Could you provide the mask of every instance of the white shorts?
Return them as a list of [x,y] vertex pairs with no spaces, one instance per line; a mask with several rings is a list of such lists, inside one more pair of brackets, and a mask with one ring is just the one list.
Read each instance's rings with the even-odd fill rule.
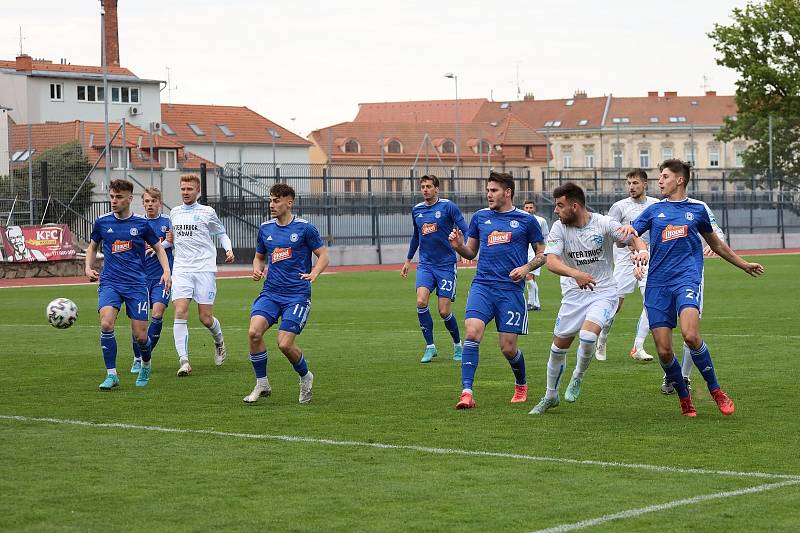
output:
[[[541,266],[533,271],[530,272],[530,274],[538,277],[541,273]],[[535,258],[535,253],[533,254],[529,253],[528,256],[528,262],[529,262]]]
[[216,296],[216,272],[179,272],[172,275],[172,290],[171,297],[172,301],[179,299],[193,299],[199,304],[213,304]]
[[636,279],[634,275],[634,265],[630,263],[625,264],[615,264],[613,275],[615,281],[617,285],[617,292],[618,296],[623,298],[628,294],[632,293],[638,284],[641,293],[643,296],[646,285],[648,269],[645,266],[644,276],[641,281]]
[[604,328],[615,314],[618,304],[618,296],[613,292],[605,291],[600,293],[596,293],[588,290],[584,291],[571,290],[562,296],[562,303],[557,316],[554,329],[554,335],[561,338],[573,337],[580,331],[584,321],[588,320]]

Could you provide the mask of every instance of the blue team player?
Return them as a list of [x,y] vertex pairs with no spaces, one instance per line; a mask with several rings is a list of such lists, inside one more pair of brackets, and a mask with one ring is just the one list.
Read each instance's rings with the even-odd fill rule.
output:
[[709,351],[700,334],[700,304],[703,267],[703,245],[700,235],[717,255],[756,278],[765,271],[760,264],[747,262],[737,255],[714,232],[708,210],[704,204],[687,197],[686,189],[690,176],[690,166],[682,160],[670,159],[660,165],[659,187],[664,198],[661,202],[651,205],[633,221],[632,226],[639,234],[650,231],[650,263],[644,303],[653,337],[667,381],[677,390],[683,415],[693,417],[697,414],[688,389],[681,373],[681,366],[673,353],[673,331],[676,326],[676,316],[680,317],[681,334],[690,351],[692,359],[706,381],[709,390],[722,414],[729,415],[735,411],[734,403],[720,387]]
[[[116,367],[117,344],[113,329],[123,301],[131,324],[133,337],[137,343],[142,362],[136,382],[136,386],[147,386],[151,371],[151,342],[147,333],[148,323],[149,295],[145,265],[145,250],[148,244],[154,249],[162,271],[160,281],[167,292],[171,286],[171,272],[167,255],[147,220],[131,212],[130,207],[133,197],[133,184],[125,180],[118,179],[111,181],[109,192],[112,212],[98,217],[93,226],[85,261],[85,272],[90,282],[100,280],[98,291],[98,309],[101,325],[100,343],[108,375],[99,387],[105,391],[120,385]],[[92,268],[98,248],[101,244],[104,257],[104,265],[101,275]]]
[[[256,376],[256,384],[252,392],[243,398],[244,403],[254,403],[262,396],[270,396],[271,390],[267,375],[267,353],[263,337],[267,330],[281,319],[277,338],[278,346],[300,377],[299,403],[309,403],[312,398],[313,375],[309,370],[302,351],[295,342],[295,337],[301,333],[306,323],[311,307],[311,285],[329,264],[328,253],[316,227],[309,222],[291,214],[296,192],[287,184],[275,184],[270,190],[269,203],[272,219],[261,225],[257,239],[252,278],[257,282],[265,277],[265,263],[269,262],[263,289],[252,305],[249,332],[250,359]],[[312,254],[318,258],[312,270]]]
[[[486,189],[489,207],[474,213],[470,223],[465,244],[463,232],[455,227],[449,237],[450,244],[463,258],[472,259],[480,252],[476,271],[467,300],[465,319],[466,337],[462,359],[462,392],[455,409],[470,409],[476,406],[472,388],[479,357],[479,347],[487,324],[494,320],[498,331],[501,351],[509,362],[515,377],[515,389],[511,402],[518,403],[527,401],[527,387],[524,358],[517,346],[518,335],[527,334],[528,320],[524,292],[524,281],[527,275],[545,263],[543,236],[539,225],[535,218],[526,212],[513,206],[514,182],[510,174],[491,172]],[[535,257],[528,262],[528,245],[535,249]]]
[[424,201],[413,206],[411,214],[414,230],[406,260],[401,269],[401,277],[406,278],[414,255],[419,247],[419,262],[416,274],[417,313],[421,330],[426,344],[426,348],[420,362],[428,363],[438,355],[434,342],[433,322],[428,306],[431,293],[436,290],[438,297],[438,311],[454,343],[454,360],[461,361],[463,348],[457,321],[451,311],[452,302],[456,299],[457,271],[457,256],[448,243],[448,236],[455,226],[463,233],[467,233],[467,225],[456,204],[446,199],[439,198],[439,179],[433,175],[425,175],[420,180],[420,188]]
[[[151,356],[160,338],[162,327],[162,319],[165,311],[169,304],[170,292],[161,282],[163,271],[153,248],[147,247],[145,254],[145,268],[149,293],[150,307],[150,323],[147,334],[151,342]],[[157,187],[147,187],[142,194],[142,201],[145,212],[145,217],[164,248],[168,258],[170,270],[173,266],[173,258],[171,224],[170,218],[162,213],[162,193]],[[141,356],[138,343],[134,338],[133,345],[134,360],[131,369],[131,373],[138,374],[141,369]]]

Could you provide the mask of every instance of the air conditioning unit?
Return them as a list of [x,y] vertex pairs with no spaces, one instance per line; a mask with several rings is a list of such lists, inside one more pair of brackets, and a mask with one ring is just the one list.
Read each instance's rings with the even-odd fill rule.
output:
[[139,107],[137,106],[130,106],[129,109],[129,114],[132,116],[136,116],[140,114],[141,112]]
[[153,133],[159,133],[161,129],[161,123],[157,122],[151,122],[150,125],[150,132]]

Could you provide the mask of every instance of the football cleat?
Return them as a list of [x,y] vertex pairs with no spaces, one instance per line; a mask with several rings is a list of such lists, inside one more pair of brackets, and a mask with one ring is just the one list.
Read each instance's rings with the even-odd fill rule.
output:
[[691,395],[684,398],[680,398],[680,404],[682,415],[689,417],[697,417],[697,412],[692,402]]
[[729,397],[726,393],[719,388],[718,388],[710,392],[717,405],[721,413],[726,416],[733,414],[735,410],[735,406],[733,401]]
[[119,386],[119,380],[117,375],[113,374],[108,374],[101,384],[99,385],[99,389],[105,391],[111,390],[113,388]]
[[422,363],[427,363],[431,362],[433,358],[438,356],[438,353],[435,347],[426,347],[425,351],[420,361]]
[[[662,394],[669,395],[673,394],[675,392],[674,388],[672,384],[667,382],[666,376],[665,375],[662,381],[661,390]],[[684,382],[687,388],[690,392],[692,391],[691,382],[690,378],[684,376]]]
[[476,403],[472,393],[468,391],[463,391],[460,396],[459,400],[455,407],[455,408],[459,410],[464,409],[471,409],[476,407]]
[[305,375],[300,378],[300,384],[299,403],[304,404],[309,403],[312,399],[312,389],[314,377],[310,371]]
[[180,360],[180,367],[177,373],[177,377],[185,377],[191,375],[192,369],[188,361],[189,360]]
[[549,409],[556,407],[561,403],[558,396],[551,399],[545,397],[541,398],[540,402],[528,413],[532,415],[537,415],[542,414]]
[[215,353],[214,357],[215,365],[219,367],[223,365],[226,358],[226,350],[224,340],[218,344],[215,343]]
[[267,397],[271,395],[271,387],[267,379],[265,385],[256,384],[252,392],[248,395],[243,398],[243,402],[250,404],[256,403],[261,396]]
[[137,374],[139,373],[141,368],[142,368],[142,364],[141,359],[134,359],[130,372],[132,374]]
[[580,393],[582,381],[582,379],[572,377],[566,389],[564,394],[565,400],[571,403],[576,401]]
[[535,310],[534,309],[534,305],[529,303],[529,304],[526,305],[526,309],[529,311]]
[[653,356],[649,354],[642,348],[637,349],[636,347],[633,347],[629,353],[630,358],[637,361],[646,362],[650,362],[654,360]]
[[521,385],[515,384],[514,393],[510,402],[511,403],[522,403],[527,401],[528,385]]
[[454,351],[453,360],[456,361],[461,361],[462,359],[463,349],[463,345],[461,344],[456,344],[458,345],[454,345]]
[[604,361],[607,359],[606,348],[607,346],[605,338],[601,341],[598,337],[595,353],[595,358],[599,361]]
[[135,383],[136,387],[143,387],[148,385],[151,373],[151,367],[142,365],[138,376]]

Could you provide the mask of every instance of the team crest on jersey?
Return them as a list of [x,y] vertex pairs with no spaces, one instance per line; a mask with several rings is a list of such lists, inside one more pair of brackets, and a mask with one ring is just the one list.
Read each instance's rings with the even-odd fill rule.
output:
[[128,240],[124,241],[120,240],[116,240],[112,245],[112,254],[120,253],[128,251],[132,249],[132,241]]
[[687,212],[686,214],[685,212],[686,219],[692,221],[694,217],[693,213],[689,212]]
[[294,233],[293,232],[290,236],[290,241],[293,242],[297,242],[299,237],[298,238],[298,234]]
[[428,235],[428,234],[436,232],[439,226],[435,223],[425,223],[422,227],[422,235]]
[[272,253],[272,258],[271,262],[274,263],[282,261],[288,259],[292,257],[292,248],[275,248]]
[[135,236],[138,235],[138,231],[137,228],[130,228],[130,232],[129,230],[131,236]]
[[507,243],[511,242],[512,232],[503,232],[495,230],[489,235],[487,241],[487,245],[491,246],[493,245]]
[[435,216],[436,219],[441,218],[441,213],[440,211],[436,211],[434,216]]
[[680,226],[668,225],[662,232],[662,241],[667,241],[687,237],[688,233],[688,226],[684,225]]
[[603,245],[604,241],[604,236],[599,234],[596,234],[591,236],[591,240],[595,243],[595,245],[599,247]]
[[515,220],[511,220],[509,224],[511,228],[518,228],[519,226],[519,222]]
[[161,226],[161,232],[166,232],[168,230],[167,226]]

